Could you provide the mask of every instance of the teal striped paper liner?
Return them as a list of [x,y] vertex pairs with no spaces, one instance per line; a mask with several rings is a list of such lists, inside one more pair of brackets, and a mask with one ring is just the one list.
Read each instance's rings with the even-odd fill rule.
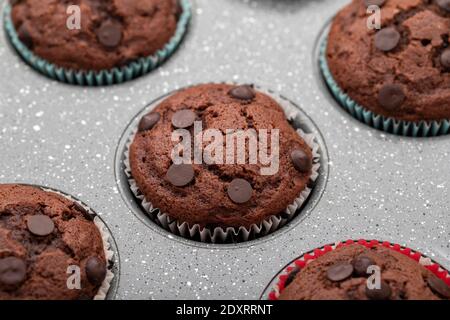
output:
[[364,123],[376,129],[389,133],[402,136],[417,137],[432,137],[442,135],[450,134],[450,120],[411,122],[392,118],[377,114],[360,105],[342,91],[334,79],[328,66],[326,55],[327,40],[325,39],[320,46],[319,59],[319,63],[322,74],[325,81],[332,94],[339,104],[342,107],[355,118]]
[[191,4],[189,0],[179,0],[182,7],[182,13],[177,24],[177,28],[175,34],[165,46],[154,54],[144,58],[140,58],[123,67],[106,70],[96,71],[83,71],[67,69],[57,66],[37,56],[20,41],[12,21],[11,12],[11,4],[6,4],[4,11],[4,26],[10,41],[22,58],[37,71],[52,79],[69,84],[87,86],[101,86],[119,84],[134,79],[150,72],[159,66],[171,56],[175,52],[182,40],[187,30],[191,15]]

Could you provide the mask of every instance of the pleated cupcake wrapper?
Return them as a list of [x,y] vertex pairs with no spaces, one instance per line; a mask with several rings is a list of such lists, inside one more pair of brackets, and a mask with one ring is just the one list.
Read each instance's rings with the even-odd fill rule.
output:
[[128,81],[148,73],[160,65],[165,61],[175,52],[182,40],[187,30],[191,15],[191,5],[189,0],[179,0],[182,8],[182,14],[180,15],[175,34],[163,48],[159,50],[154,54],[147,57],[140,58],[122,67],[117,67],[112,69],[99,71],[89,70],[83,71],[67,69],[56,65],[37,56],[21,42],[15,29],[11,16],[12,8],[10,4],[6,4],[4,11],[4,25],[11,43],[25,61],[36,70],[50,78],[58,81],[74,85],[93,86],[100,86],[118,84]]
[[291,272],[296,269],[302,269],[311,262],[327,253],[344,246],[352,245],[357,243],[366,247],[371,248],[375,246],[380,246],[388,248],[398,252],[414,260],[432,272],[450,286],[450,276],[448,270],[447,270],[429,258],[416,251],[412,250],[412,249],[388,242],[383,242],[375,240],[348,240],[343,242],[338,242],[334,244],[327,245],[309,252],[303,255],[297,259],[287,267],[276,277],[276,281],[267,297],[262,297],[263,299],[274,300],[278,300],[280,295],[286,287],[285,284]]
[[[112,237],[108,229],[101,219],[97,215],[92,209],[88,207],[84,204],[70,196],[57,191],[52,189],[41,187],[43,191],[54,193],[59,195],[71,201],[76,203],[85,209],[90,215],[94,217],[93,221],[100,233],[102,238],[103,245],[105,257],[107,262],[113,262],[114,253],[111,249],[111,242]],[[114,275],[112,271],[107,267],[107,272],[105,278],[93,300],[105,300],[109,291]]]
[[[248,228],[242,226],[238,228],[230,227],[226,228],[218,227],[214,228],[202,227],[198,224],[190,225],[186,222],[176,220],[170,217],[169,214],[162,212],[144,197],[132,176],[129,158],[129,150],[137,131],[137,127],[126,144],[124,159],[125,172],[132,192],[139,201],[141,205],[151,220],[168,231],[174,234],[188,239],[197,240],[206,243],[228,243],[243,242],[255,239],[269,234],[279,229],[296,216],[297,212],[306,201],[312,192],[311,188],[306,187],[293,202],[292,204],[287,207],[283,213],[271,216],[262,221],[261,223],[252,225]],[[311,148],[313,156],[313,164],[310,182],[314,183],[319,176],[320,162],[320,148],[316,141],[314,135],[306,133],[302,129],[297,129],[297,133],[307,144]],[[256,88],[261,92],[268,94],[282,106],[288,120],[295,119],[299,113],[294,105],[286,99],[274,95],[272,91]]]
[[421,137],[430,137],[444,135],[450,133],[450,120],[412,122],[403,120],[399,120],[381,115],[375,113],[357,103],[342,90],[334,79],[329,68],[326,56],[327,39],[321,43],[319,58],[319,65],[326,83],[334,97],[341,106],[356,119],[372,127],[385,132],[402,136]]

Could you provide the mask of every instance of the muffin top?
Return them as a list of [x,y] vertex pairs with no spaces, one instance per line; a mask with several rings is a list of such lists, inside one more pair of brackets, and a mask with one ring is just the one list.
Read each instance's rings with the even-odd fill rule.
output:
[[[256,91],[250,86],[235,86],[224,84],[204,84],[179,91],[163,101],[149,114],[143,117],[129,152],[131,171],[139,189],[154,206],[178,221],[212,227],[245,227],[262,222],[267,217],[281,213],[294,201],[307,186],[312,172],[312,151],[286,119],[284,112],[278,103],[267,95]],[[192,137],[196,134],[194,128],[201,123],[203,135],[210,129],[218,133],[223,141],[212,139],[208,141],[204,136],[202,143],[191,149],[206,151],[213,141],[217,141],[224,150],[221,155],[212,152],[211,156],[219,156],[214,161],[205,157],[200,161],[194,161],[194,151],[190,153],[191,165],[175,164],[172,155],[173,150],[177,150],[178,139],[172,140],[172,133],[180,128],[185,128]],[[279,167],[273,172],[262,174],[262,168],[269,167],[268,162],[261,160],[261,153],[267,154],[263,145],[247,142],[245,146],[245,162],[226,161],[227,149],[234,155],[239,154],[226,139],[233,135],[230,130],[239,130],[248,134],[262,134],[267,129],[268,156],[275,155],[275,148],[270,151],[276,140],[274,132],[279,131],[279,143],[275,145],[279,150]],[[249,158],[252,153],[257,155],[257,161],[251,162]]]
[[[79,0],[75,1],[51,0],[13,0],[12,19],[20,40],[38,56],[61,67],[76,70],[103,70],[122,66],[136,59],[154,54],[166,44],[175,33],[178,19],[181,9],[178,0]],[[76,12],[67,7],[72,5],[77,5],[80,9],[81,24],[79,29],[72,29],[73,21],[70,17]]]
[[[412,121],[450,119],[450,50],[449,46],[450,24],[450,8],[449,1],[441,0],[384,0],[380,1],[354,0],[350,4],[340,11],[334,19],[328,39],[327,54],[328,65],[335,80],[343,91],[359,104],[377,114],[400,120]],[[368,29],[368,20],[372,14],[366,12],[368,4],[378,4],[381,8],[381,30]]]
[[[95,225],[90,214],[81,206],[57,194],[29,186],[15,185],[0,185],[0,300],[23,299],[61,300],[72,299],[92,299],[96,294],[106,275],[106,262],[101,234]],[[80,281],[80,289],[69,289],[67,283],[73,283],[69,277],[73,274],[75,267],[79,267]]]
[[[450,287],[429,270],[414,260],[394,250],[381,246],[375,246],[371,248],[358,244],[351,244],[333,250],[313,260],[300,270],[295,269],[288,278],[286,286],[278,299],[283,300],[385,300],[389,299],[394,300],[404,299],[409,300],[427,300],[450,299]],[[380,288],[375,289],[368,287],[368,279],[373,273],[367,274],[368,266],[376,266],[380,268],[381,274]]]

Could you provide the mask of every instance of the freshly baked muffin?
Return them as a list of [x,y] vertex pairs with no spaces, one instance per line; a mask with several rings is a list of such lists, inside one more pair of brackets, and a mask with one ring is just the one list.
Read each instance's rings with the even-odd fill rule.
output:
[[[105,254],[101,235],[88,212],[78,204],[71,201],[55,193],[47,192],[35,187],[18,185],[0,185],[0,300],[23,299],[61,300],[80,299],[91,299],[95,297],[107,273]],[[76,288],[77,282],[74,277],[73,286],[67,284],[73,282],[69,278],[77,267],[80,271],[80,289]]]
[[[76,70],[105,70],[125,65],[142,57],[150,56],[164,47],[175,33],[181,8],[178,0],[82,0],[71,2],[60,0],[14,0],[12,4],[12,19],[20,40],[38,56],[60,67]],[[67,28],[67,23],[70,16],[74,11],[67,10],[71,4],[79,6],[81,17],[81,24],[80,29]]]
[[[381,246],[374,246],[370,248],[360,244],[350,244],[326,253],[309,263],[303,269],[294,269],[286,281],[285,288],[279,296],[280,300],[386,300],[427,300],[450,299],[450,287],[429,270],[414,260],[392,249]],[[368,277],[372,275],[367,273],[369,266],[376,266],[380,268],[381,276],[379,288],[369,288],[368,283]]]
[[[393,119],[414,122],[425,120],[435,120],[450,119],[450,49],[449,45],[450,25],[450,8],[449,1],[439,0],[384,0],[380,1],[354,0],[340,11],[334,19],[329,33],[326,57],[331,74],[341,90],[362,107],[375,113]],[[381,30],[370,29],[367,24],[370,15],[365,11],[371,3],[381,6]]]
[[[299,195],[307,186],[311,176],[313,164],[312,150],[288,122],[282,108],[277,102],[267,95],[257,91],[251,85],[236,86],[224,84],[205,84],[182,90],[165,99],[153,111],[142,118],[139,125],[139,129],[129,150],[129,157],[132,176],[145,199],[173,219],[202,227],[248,227],[254,224],[258,224],[270,216],[281,214]],[[268,146],[271,146],[271,134],[279,129],[279,169],[268,175],[261,174],[261,169],[267,166],[260,161],[260,157],[252,164],[249,160],[251,148],[247,142],[245,149],[246,156],[243,164],[226,161],[226,151],[220,158],[222,162],[203,159],[199,162],[194,160],[194,150],[187,164],[174,164],[172,154],[178,143],[178,139],[172,140],[174,130],[184,128],[194,137],[194,121],[202,125],[202,132],[212,129],[217,129],[225,147],[229,130],[255,131],[256,135],[268,129]],[[204,152],[208,144],[204,138],[202,148]],[[258,143],[258,156],[263,151]]]

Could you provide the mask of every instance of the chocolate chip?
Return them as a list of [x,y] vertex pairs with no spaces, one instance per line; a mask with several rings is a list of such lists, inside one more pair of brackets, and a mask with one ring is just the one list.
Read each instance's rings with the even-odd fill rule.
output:
[[233,179],[227,189],[227,192],[230,199],[235,203],[240,204],[248,202],[251,198],[252,197],[253,189],[250,183],[247,181],[243,179]]
[[34,215],[27,218],[27,227],[29,231],[33,234],[37,236],[46,236],[52,233],[55,227],[54,223],[51,218],[45,215]]
[[144,116],[141,120],[138,127],[139,132],[151,130],[158,122],[161,119],[160,114],[155,112],[156,113],[150,113]]
[[375,38],[375,44],[376,48],[380,50],[385,52],[393,50],[399,44],[401,37],[400,33],[393,27],[389,27],[383,29],[376,33]]
[[446,50],[442,52],[440,59],[440,61],[443,67],[446,68],[450,68],[450,49],[446,49]]
[[19,39],[27,48],[32,49],[34,45],[33,40],[29,31],[25,24],[22,24],[17,31],[17,36],[18,34]]
[[119,22],[111,20],[105,20],[101,25],[96,31],[96,34],[99,42],[106,47],[111,48],[117,47],[120,43],[122,38],[122,26]]
[[446,299],[450,299],[450,287],[442,280],[433,274],[433,275],[428,276],[427,281],[428,286],[430,287],[432,291]]
[[86,264],[85,269],[87,277],[90,283],[94,285],[99,285],[102,283],[105,278],[106,274],[106,267],[103,261],[96,257],[91,257],[87,260]]
[[370,266],[375,264],[373,260],[368,257],[364,256],[360,256],[355,259],[354,259],[352,263],[354,268],[354,273],[358,276],[367,276],[367,270],[369,267]]
[[0,260],[0,284],[5,287],[9,289],[16,288],[23,283],[26,277],[26,263],[22,259],[15,257],[7,257]]
[[196,117],[195,113],[193,111],[186,109],[178,111],[173,115],[172,119],[172,123],[174,127],[179,128],[187,128],[193,125],[195,121]]
[[380,288],[378,289],[369,289],[366,285],[366,289],[365,292],[367,297],[372,300],[386,300],[390,298],[392,291],[390,287],[386,282],[382,280],[380,284]]
[[447,11],[450,12],[450,0],[436,0],[437,5],[442,9]]
[[401,85],[396,84],[385,84],[381,89],[378,95],[378,102],[384,109],[393,111],[401,106],[404,102],[406,98]]
[[308,173],[312,168],[312,161],[308,154],[302,150],[301,149],[297,149],[291,152],[291,159],[293,163],[295,168],[299,171],[303,173]]
[[293,282],[293,281],[297,275],[300,271],[300,269],[298,268],[296,268],[290,272],[285,282],[285,287],[286,287]]
[[253,88],[249,85],[242,85],[232,88],[229,92],[230,96],[237,99],[249,101],[255,98],[255,94]]
[[387,0],[364,0],[365,6],[368,7],[372,5],[375,5],[380,7],[384,5],[386,1]]
[[193,165],[187,164],[172,164],[167,173],[166,176],[169,182],[175,186],[180,187],[182,187],[188,185],[194,178],[194,170],[192,166]]
[[353,271],[354,270],[352,265],[347,263],[339,263],[334,265],[327,270],[327,278],[332,281],[335,282],[343,281],[352,275]]

